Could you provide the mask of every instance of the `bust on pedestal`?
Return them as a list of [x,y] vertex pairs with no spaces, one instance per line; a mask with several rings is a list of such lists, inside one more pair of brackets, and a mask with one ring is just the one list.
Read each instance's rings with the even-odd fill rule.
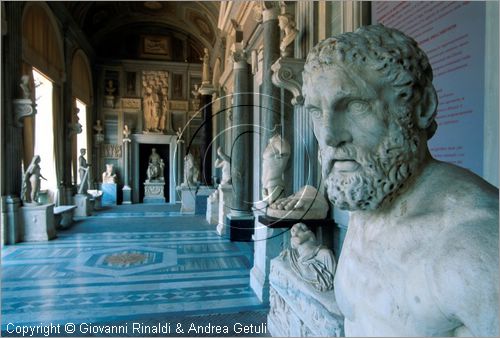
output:
[[102,175],[102,182],[101,189],[103,193],[102,202],[103,205],[117,205],[117,192],[116,175],[114,172],[114,164],[106,164],[106,171]]
[[152,152],[149,158],[149,162],[147,172],[147,178],[144,184],[145,194],[143,202],[146,203],[165,203],[164,190],[165,183],[164,178],[164,161],[160,157],[156,151],[156,148],[152,148]]
[[116,87],[115,89],[112,79],[107,82],[107,86],[105,89],[106,93],[105,98],[105,106],[109,108],[114,108],[114,103],[115,99],[114,92],[116,91]]

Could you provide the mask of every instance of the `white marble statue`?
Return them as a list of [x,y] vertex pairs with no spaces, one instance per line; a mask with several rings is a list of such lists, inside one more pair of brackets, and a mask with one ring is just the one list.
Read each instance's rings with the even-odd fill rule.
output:
[[125,140],[128,140],[131,133],[129,128],[128,125],[124,125],[124,128],[122,132],[123,136],[124,141]]
[[116,183],[116,175],[114,172],[114,165],[112,164],[106,164],[106,170],[102,175],[102,182],[105,183],[112,183],[110,184]]
[[393,29],[377,25],[361,27],[353,33],[341,34],[321,42],[309,52],[303,71],[305,107],[311,114],[314,132],[319,144],[323,177],[329,198],[337,207],[352,211],[335,278],[335,296],[345,319],[345,335],[351,336],[499,336],[499,218],[498,189],[470,171],[434,159],[429,152],[427,140],[432,137],[437,127],[435,119],[438,102],[431,67],[427,57],[414,40]]
[[202,61],[203,61],[202,74],[202,84],[206,84],[210,83],[210,72],[209,67],[210,69],[209,62],[210,60],[208,48],[204,48],[204,53],[203,58],[199,59]]
[[28,205],[31,204],[38,204],[38,195],[39,197],[41,179],[47,180],[41,175],[41,169],[39,164],[41,160],[40,155],[35,155],[32,159],[30,164],[24,173],[23,177],[22,192],[21,194],[23,203]]
[[280,256],[283,260],[288,261],[293,271],[302,279],[319,291],[325,291],[332,290],[334,285],[334,277],[336,265],[334,256],[332,251],[326,247],[318,243],[314,234],[304,223],[298,223],[293,225],[290,231],[290,244],[291,248],[283,251]]
[[293,57],[293,43],[297,35],[298,31],[296,28],[296,24],[293,15],[287,13],[283,13],[278,16],[279,24],[280,29],[285,33],[280,43],[280,51],[282,57]]
[[147,178],[146,182],[157,181],[164,181],[164,162],[156,151],[156,148],[152,148],[152,152],[149,157],[147,172]]
[[283,174],[289,159],[291,151],[289,143],[285,140],[281,138],[280,134],[276,134],[270,138],[268,144],[263,153],[262,176],[261,180],[263,188],[262,192],[264,201],[270,204],[282,195],[285,187],[285,183],[283,178]]
[[328,203],[323,195],[317,189],[312,186],[306,185],[297,192],[290,196],[283,198],[279,198],[267,207],[266,215],[276,218],[285,219],[325,219],[329,209]]
[[214,167],[218,168],[222,168],[222,176],[220,184],[224,185],[225,184],[231,184],[232,179],[231,178],[231,158],[223,152],[222,148],[218,146],[217,153],[220,158],[215,159]]
[[86,159],[85,160],[86,150],[85,148],[81,148],[80,151],[78,173],[79,171],[80,184],[79,188],[78,193],[83,193],[87,191],[88,189],[88,174],[89,166]]
[[28,75],[23,75],[21,76],[20,87],[22,91],[22,98],[25,99],[32,99],[31,95],[31,91],[29,86],[30,76]]
[[157,105],[155,100],[152,85],[145,88],[143,100],[143,105],[144,127],[144,132],[151,132],[149,131],[158,132],[158,126],[159,120],[157,110]]
[[190,152],[184,158],[184,182],[180,186],[194,188],[198,185],[197,184],[199,173],[199,169],[198,169],[193,156]]

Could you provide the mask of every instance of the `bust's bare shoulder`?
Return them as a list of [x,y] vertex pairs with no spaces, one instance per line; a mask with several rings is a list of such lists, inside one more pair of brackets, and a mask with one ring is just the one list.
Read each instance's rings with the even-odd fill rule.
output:
[[432,223],[428,230],[434,233],[429,238],[432,243],[429,243],[432,248],[426,256],[426,278],[441,311],[451,320],[458,320],[474,335],[485,336],[498,334],[498,306],[497,302],[499,294],[498,278],[499,272],[499,258],[498,190],[473,173],[449,164],[436,161],[422,173],[429,179],[423,186],[436,186],[429,199],[433,206],[432,218],[427,219]]

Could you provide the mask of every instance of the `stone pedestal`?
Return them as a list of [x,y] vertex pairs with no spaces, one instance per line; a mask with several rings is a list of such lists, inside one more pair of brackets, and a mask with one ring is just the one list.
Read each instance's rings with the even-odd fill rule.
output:
[[89,199],[87,195],[85,194],[75,194],[73,198],[74,203],[77,207],[74,211],[74,216],[77,217],[86,217],[90,215],[91,215],[91,204]]
[[102,204],[106,206],[113,205],[117,205],[117,184],[115,183],[102,183],[101,188],[101,189],[103,193],[102,200]]
[[183,213],[193,213],[193,215],[195,211],[196,193],[196,187],[184,186],[182,185],[177,187],[177,190],[181,192],[181,207],[180,212]]
[[123,196],[123,200],[122,204],[132,204],[132,189],[128,186],[124,186],[122,190]]
[[164,190],[165,182],[163,181],[151,181],[149,182],[145,182],[144,185],[145,197],[144,195],[143,203],[160,204],[166,203],[166,201],[164,195]]
[[269,303],[269,282],[270,260],[278,256],[283,249],[284,238],[288,238],[288,228],[278,228],[274,229],[268,227],[256,219],[255,224],[254,234],[252,238],[254,242],[254,265],[250,272],[250,286],[260,301],[264,303]]
[[338,307],[335,299],[334,290],[319,292],[294,273],[288,262],[283,261],[280,256],[271,261],[270,282],[270,308],[267,323],[268,332],[273,336],[286,337],[322,336],[323,337],[338,337],[344,335],[343,324],[343,318]]
[[229,239],[232,241],[242,241],[247,242],[251,241],[254,230],[254,223],[255,219],[252,214],[244,214],[240,215],[231,213],[226,217],[226,227],[229,227]]
[[218,223],[219,219],[219,198],[212,198],[213,194],[207,198],[207,202],[206,219],[208,223],[212,225],[216,225]]
[[195,214],[198,215],[206,215],[207,211],[207,202],[208,196],[210,196],[215,190],[214,188],[206,186],[200,186],[196,194],[195,210]]
[[105,107],[110,108],[114,108],[115,101],[115,97],[111,95],[106,95],[104,96],[105,100],[104,103]]
[[46,241],[56,237],[56,233],[54,221],[54,204],[46,204],[44,205],[25,206],[21,208],[21,212],[24,225],[24,232],[23,241]]
[[218,213],[219,217],[217,227],[217,231],[220,236],[226,235],[226,226],[225,224],[227,215],[229,215],[231,208],[230,209],[232,199],[233,189],[232,185],[229,184],[225,185],[219,185],[218,189],[219,193],[219,209]]
[[87,192],[92,198],[94,202],[93,205],[93,209],[96,210],[101,210],[102,208],[102,200],[103,192],[99,190],[87,190]]
[[[23,230],[21,219],[20,211],[21,205],[21,201],[18,197],[14,196],[7,196],[1,199],[5,201],[6,216],[5,214],[6,222],[1,224],[4,229],[4,244],[14,244],[21,241],[23,238]],[[2,213],[2,217],[4,216]]]

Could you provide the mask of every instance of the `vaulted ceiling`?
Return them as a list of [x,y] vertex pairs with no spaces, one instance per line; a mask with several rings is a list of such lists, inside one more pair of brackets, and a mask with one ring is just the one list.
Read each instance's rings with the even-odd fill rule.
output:
[[217,26],[217,18],[219,14],[219,2],[211,1],[128,1],[85,1],[71,2],[67,1],[65,5],[73,18],[96,51],[97,56],[111,58],[121,58],[132,55],[136,51],[138,42],[141,36],[168,36],[174,41],[172,45],[175,53],[180,56],[178,48],[187,48],[187,56],[195,61],[201,55],[204,47],[213,48],[216,42]]

